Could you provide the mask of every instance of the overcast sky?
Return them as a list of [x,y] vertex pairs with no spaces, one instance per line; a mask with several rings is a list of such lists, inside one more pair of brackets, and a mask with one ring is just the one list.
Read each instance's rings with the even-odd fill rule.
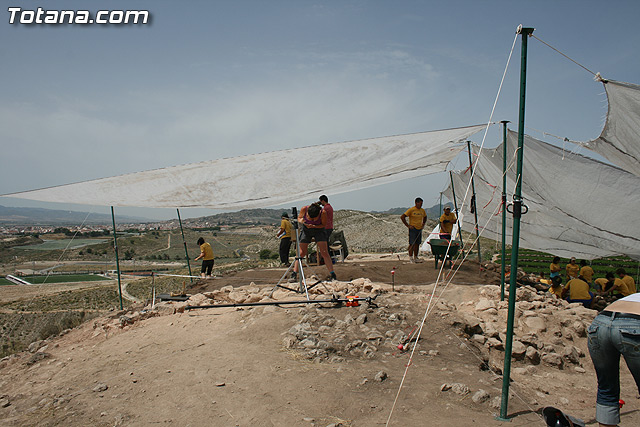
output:
[[[39,188],[188,163],[319,144],[487,123],[518,24],[536,28],[533,34],[605,78],[640,84],[640,33],[636,30],[640,7],[639,1],[454,1],[257,1],[26,1],[9,1],[3,4],[31,10],[41,6],[51,10],[148,10],[152,21],[145,25],[39,25],[9,24],[9,10],[3,9],[0,27],[0,145],[0,194]],[[526,122],[528,134],[555,144],[563,143],[538,131],[576,140],[588,140],[599,136],[606,111],[604,89],[589,73],[534,39],[530,39]],[[436,204],[449,176],[444,173],[329,197],[335,209],[385,210],[397,206],[410,206],[416,196],[424,197],[426,207]],[[519,39],[493,121],[510,120],[517,130],[520,59]],[[3,196],[0,205],[108,212],[108,208],[38,203]],[[119,213],[164,219],[175,218],[175,209],[116,208]],[[183,218],[218,213],[212,210],[183,209]],[[303,178],[306,172],[282,167],[286,179]],[[497,125],[485,144],[495,147],[501,134]],[[461,157],[453,167],[465,168],[466,157]]]

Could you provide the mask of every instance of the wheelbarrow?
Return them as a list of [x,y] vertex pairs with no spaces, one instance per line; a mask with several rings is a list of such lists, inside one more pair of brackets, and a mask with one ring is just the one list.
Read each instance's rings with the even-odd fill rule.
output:
[[445,239],[430,239],[429,242],[435,261],[435,268],[438,269],[438,261],[441,260],[445,263],[448,259],[450,269],[452,263],[451,259],[455,256],[460,248],[461,244],[459,241],[451,241],[451,245],[449,247],[449,241]]

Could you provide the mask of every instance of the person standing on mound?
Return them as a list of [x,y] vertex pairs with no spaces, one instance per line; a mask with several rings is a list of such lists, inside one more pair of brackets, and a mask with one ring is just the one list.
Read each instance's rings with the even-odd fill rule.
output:
[[319,198],[319,202],[322,206],[323,211],[326,211],[327,217],[327,223],[325,229],[327,236],[328,241],[334,228],[333,220],[334,212],[333,208],[329,202],[327,195],[321,195]]
[[439,235],[440,239],[452,240],[452,234],[453,226],[457,220],[456,214],[451,212],[451,208],[449,206],[445,206],[444,211],[439,220],[440,224],[440,231]]
[[[307,255],[308,246],[313,238],[316,242],[318,250],[324,261],[325,265],[329,272],[328,280],[337,280],[332,261],[328,251],[327,237],[325,229],[327,222],[327,213],[322,208],[319,202],[317,202],[301,208],[298,215],[298,221],[302,228],[300,238],[300,257],[303,258]],[[294,281],[297,279],[298,265],[297,261],[294,265],[294,270],[291,277]]]
[[280,239],[279,253],[281,264],[285,266],[289,264],[289,254],[291,246],[292,240],[292,225],[286,212],[283,212],[281,216],[281,223],[278,235]]
[[[409,244],[408,248],[409,258],[412,263],[417,262],[423,262],[418,256],[419,254],[419,250],[422,240],[422,231],[427,219],[426,211],[422,209],[423,199],[419,198],[415,198],[415,206],[409,208],[406,212],[401,215],[401,220],[408,229],[409,231]],[[409,217],[409,222],[405,219]]]
[[201,252],[199,256],[195,258],[195,261],[202,259],[201,276],[203,278],[211,278],[212,269],[214,265],[214,256],[213,251],[209,243],[206,243],[204,239],[200,237],[197,242],[200,247]]

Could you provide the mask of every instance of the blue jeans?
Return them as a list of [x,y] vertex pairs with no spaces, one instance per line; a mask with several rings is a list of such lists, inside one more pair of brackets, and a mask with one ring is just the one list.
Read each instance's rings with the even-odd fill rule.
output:
[[588,346],[590,355],[596,371],[598,384],[596,412],[596,420],[603,424],[617,425],[620,421],[619,401],[620,397],[620,355],[623,356],[640,392],[640,318],[628,318],[620,313],[614,313],[611,317],[601,313],[594,320],[588,329]]

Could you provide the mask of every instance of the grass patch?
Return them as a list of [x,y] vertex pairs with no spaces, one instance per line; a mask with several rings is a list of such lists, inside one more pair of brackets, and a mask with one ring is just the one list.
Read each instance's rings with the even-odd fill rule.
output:
[[24,312],[45,312],[75,310],[84,310],[99,311],[119,308],[119,297],[117,285],[105,285],[94,288],[80,290],[66,291],[51,295],[25,300],[12,301],[6,303],[0,304],[1,308]]
[[69,311],[49,313],[0,313],[0,327],[2,331],[0,335],[0,358],[20,351],[26,350],[32,342],[45,339],[54,336],[67,329],[73,328],[90,319],[99,315],[99,312],[92,312],[82,310],[78,311]]

